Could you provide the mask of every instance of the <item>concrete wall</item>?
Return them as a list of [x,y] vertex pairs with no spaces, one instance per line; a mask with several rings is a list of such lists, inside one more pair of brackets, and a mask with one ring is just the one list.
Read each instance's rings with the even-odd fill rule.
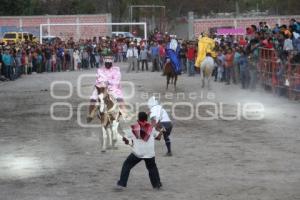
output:
[[[101,14],[97,15],[56,15],[34,16],[26,16],[14,17],[12,16],[0,17],[0,32],[13,31],[18,31],[22,30],[31,32],[38,36],[40,35],[39,28],[40,24],[67,23],[104,23],[111,22],[111,14]],[[58,36],[64,39],[71,37],[78,39],[80,38],[85,39],[91,38],[95,36],[103,36],[110,35],[111,31],[111,26],[75,26],[49,26],[43,28],[43,35],[51,35]]]

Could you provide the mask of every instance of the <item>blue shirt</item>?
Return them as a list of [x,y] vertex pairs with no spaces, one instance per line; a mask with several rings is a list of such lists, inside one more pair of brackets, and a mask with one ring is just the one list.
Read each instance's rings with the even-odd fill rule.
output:
[[239,60],[240,71],[244,71],[248,69],[248,61],[246,56],[241,56]]
[[151,55],[154,56],[158,56],[159,54],[159,50],[158,46],[152,46],[150,50],[151,50]]
[[12,64],[12,56],[9,54],[4,54],[2,57],[2,59],[3,63],[7,66],[11,66]]

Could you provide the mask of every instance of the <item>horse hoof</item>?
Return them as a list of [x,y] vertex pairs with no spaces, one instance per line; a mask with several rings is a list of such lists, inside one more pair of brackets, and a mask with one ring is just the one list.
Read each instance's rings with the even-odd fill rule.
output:
[[101,153],[106,153],[106,150],[101,150]]

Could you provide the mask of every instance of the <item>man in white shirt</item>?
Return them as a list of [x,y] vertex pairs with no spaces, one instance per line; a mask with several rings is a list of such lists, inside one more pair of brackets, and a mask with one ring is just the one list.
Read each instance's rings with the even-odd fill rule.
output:
[[293,43],[289,36],[286,36],[286,39],[284,41],[283,50],[288,52],[293,50]]
[[155,162],[155,158],[154,143],[155,139],[160,140],[161,134],[154,129],[151,124],[147,122],[148,115],[144,112],[140,112],[138,115],[138,122],[131,126],[132,132],[128,133],[123,138],[123,140],[128,146],[131,140],[132,152],[127,158],[123,164],[122,171],[121,170],[120,180],[118,181],[116,189],[119,190],[123,190],[127,185],[129,175],[132,168],[141,161],[144,160],[148,171],[151,184],[154,189],[160,189],[162,185],[160,179],[159,173]]
[[135,48],[133,41],[131,44],[130,42],[130,47],[128,48],[126,57],[127,57],[129,65],[128,66],[127,73],[128,73],[132,70],[136,69],[136,72],[138,72],[139,68],[137,61],[138,61],[138,51],[136,47]]
[[171,146],[171,142],[169,137],[171,133],[173,126],[172,124],[169,116],[165,109],[161,106],[155,98],[153,95],[148,101],[148,107],[150,110],[150,117],[152,125],[157,127],[161,127],[165,130],[163,130],[163,135],[167,149],[166,157],[167,156],[172,156]]

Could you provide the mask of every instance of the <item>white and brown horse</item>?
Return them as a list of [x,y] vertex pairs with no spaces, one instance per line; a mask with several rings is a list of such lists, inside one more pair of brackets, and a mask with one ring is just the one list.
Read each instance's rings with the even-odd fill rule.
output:
[[106,152],[107,149],[117,149],[116,145],[118,138],[118,130],[119,122],[121,115],[119,107],[117,102],[116,99],[111,96],[108,92],[108,90],[106,86],[97,87],[99,86],[96,87],[98,94],[97,101],[96,101],[94,106],[90,107],[89,115],[88,117],[88,121],[90,121],[97,115],[98,119],[100,120],[100,124],[102,129],[102,138],[100,133],[100,140],[102,140],[102,152]]

